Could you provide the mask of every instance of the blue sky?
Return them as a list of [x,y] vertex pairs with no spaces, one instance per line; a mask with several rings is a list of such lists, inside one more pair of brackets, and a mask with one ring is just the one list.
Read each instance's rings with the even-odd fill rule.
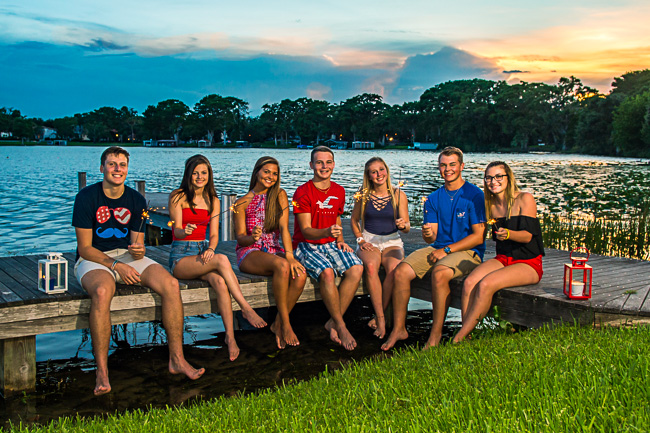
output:
[[443,81],[468,78],[555,83],[560,77],[573,75],[606,93],[613,78],[632,70],[650,68],[650,3],[642,1],[515,1],[488,2],[476,0],[442,1],[298,1],[268,2],[244,0],[239,2],[207,1],[158,1],[3,0],[0,10],[0,106],[17,108],[27,116],[51,118],[92,110],[101,106],[130,106],[141,112],[148,106],[169,98],[179,99],[191,106],[208,93],[239,97],[249,102],[252,114],[257,114],[264,103],[305,96],[337,102],[363,92],[379,93],[389,104],[417,100],[424,90]]

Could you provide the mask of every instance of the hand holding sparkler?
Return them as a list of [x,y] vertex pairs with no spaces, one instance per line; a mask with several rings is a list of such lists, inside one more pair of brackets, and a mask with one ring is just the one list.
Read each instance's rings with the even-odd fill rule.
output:
[[185,227],[184,230],[186,236],[188,236],[192,234],[193,232],[197,227],[197,225],[188,223]]
[[251,235],[255,243],[256,242],[260,239],[260,238],[262,234],[262,227],[255,225],[252,230]]
[[342,227],[336,224],[335,224],[328,228],[328,229],[330,236],[335,238],[336,240],[342,233]]
[[433,223],[427,223],[422,225],[422,233],[423,237],[430,238],[434,237]]

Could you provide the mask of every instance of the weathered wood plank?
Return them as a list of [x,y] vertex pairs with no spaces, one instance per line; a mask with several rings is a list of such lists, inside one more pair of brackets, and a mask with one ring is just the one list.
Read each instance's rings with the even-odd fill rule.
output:
[[35,336],[28,336],[26,337],[15,338],[4,340],[0,340],[0,391],[4,397],[20,394],[25,391],[28,392],[35,390],[36,369],[35,354]]

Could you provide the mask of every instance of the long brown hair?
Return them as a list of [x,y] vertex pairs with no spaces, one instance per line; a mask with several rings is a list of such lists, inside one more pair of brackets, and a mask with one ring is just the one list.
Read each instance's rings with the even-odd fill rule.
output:
[[396,206],[397,201],[395,195],[395,189],[391,183],[390,172],[389,167],[382,158],[376,156],[371,158],[365,163],[362,188],[360,199],[361,199],[361,212],[360,219],[362,229],[364,224],[364,217],[366,205],[371,191],[373,190],[373,185],[369,175],[369,169],[370,165],[376,162],[383,164],[386,169],[386,184],[389,195],[390,195],[395,217],[397,216],[398,210]]
[[195,194],[195,188],[192,182],[192,175],[197,166],[204,163],[207,167],[209,175],[208,181],[203,190],[203,197],[208,206],[209,215],[212,213],[217,196],[216,190],[214,186],[213,175],[213,171],[209,160],[203,155],[197,154],[187,159],[185,163],[185,168],[180,188],[173,192],[172,202],[179,202],[184,196],[187,201],[189,206],[193,213],[196,213],[194,209],[196,205],[194,202]]
[[277,181],[268,190],[266,194],[266,202],[264,228],[266,233],[270,233],[278,229],[280,224],[280,219],[282,215],[280,208],[279,196],[280,190],[280,167],[279,163],[275,158],[268,156],[263,156],[256,161],[252,174],[249,189],[249,190],[253,190],[257,182],[257,176],[265,164],[275,164],[278,168],[278,174]]
[[[505,191],[505,195],[507,207],[506,218],[509,220],[516,193],[520,191],[519,190],[513,171],[506,162],[500,161],[493,161],[487,165],[484,174],[485,175],[490,168],[502,166],[506,172],[508,183]],[[489,189],[486,181],[484,179],[484,189],[485,205],[487,217],[488,220],[492,218],[491,211],[491,207],[494,202],[496,195],[492,193]]]

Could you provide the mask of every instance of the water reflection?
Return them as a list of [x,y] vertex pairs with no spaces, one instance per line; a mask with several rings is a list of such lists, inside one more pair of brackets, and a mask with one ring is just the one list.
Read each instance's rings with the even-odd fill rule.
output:
[[[3,192],[0,198],[0,234],[4,242],[0,246],[0,256],[40,253],[50,250],[70,251],[75,248],[74,231],[70,225],[73,201],[77,190],[77,172],[86,171],[88,184],[100,181],[99,157],[103,149],[96,147],[0,147],[0,161],[5,178]],[[465,179],[481,186],[484,167],[492,160],[501,159],[512,165],[523,189],[533,192],[538,199],[541,212],[573,211],[590,215],[605,215],[609,213],[630,212],[650,191],[650,166],[646,160],[575,155],[487,154],[466,154]],[[437,153],[405,151],[337,151],[334,180],[350,191],[357,189],[361,184],[363,165],[371,156],[379,155],[389,163],[395,183],[401,170],[401,180],[406,182],[404,190],[409,198],[411,212],[416,218],[421,211],[419,199],[442,184],[436,168]],[[308,151],[265,149],[214,149],[200,149],[211,161],[215,170],[215,182],[219,193],[245,194],[253,165],[261,154],[271,154],[281,161],[283,186],[290,194],[310,177]],[[164,149],[163,148],[129,148],[131,155],[129,186],[137,179],[145,179],[148,192],[168,192],[179,185],[185,159],[200,150],[193,148]],[[348,213],[352,205],[349,199]]]

